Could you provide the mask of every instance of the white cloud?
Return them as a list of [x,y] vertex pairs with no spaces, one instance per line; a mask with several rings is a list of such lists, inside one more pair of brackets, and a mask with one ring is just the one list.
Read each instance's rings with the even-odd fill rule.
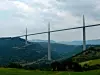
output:
[[17,8],[24,11],[25,12],[33,12],[33,8],[22,2],[18,1],[13,1],[14,5],[15,4]]
[[[48,22],[51,22],[51,30],[66,28],[74,27],[77,26],[81,26],[82,24],[82,17],[83,13],[85,14],[86,18],[86,25],[90,24],[99,23],[99,19],[100,20],[98,15],[100,15],[98,11],[100,10],[99,2],[96,2],[99,0],[88,0],[80,1],[82,0],[77,1],[69,0],[2,0],[2,1],[0,0],[0,10],[2,13],[0,12],[0,25],[2,25],[2,29],[1,27],[0,29],[2,32],[0,32],[0,36],[11,36],[25,34],[24,32],[26,25],[28,28],[28,33],[32,33],[44,31],[47,31],[47,26]],[[70,33],[69,32],[66,36],[64,32],[60,33],[54,35],[52,39],[61,40],[67,40],[80,39],[80,33],[82,32],[77,31],[77,32],[72,35],[78,35],[74,37],[76,38],[71,37]],[[59,37],[57,36],[63,36],[61,37],[57,38]],[[40,38],[44,39],[43,37]],[[2,33],[3,31],[5,33]],[[5,30],[6,27],[6,32]],[[72,32],[73,34],[73,31]],[[91,40],[91,37],[90,38]]]
[[0,0],[0,10],[7,10],[11,8],[13,8],[13,6],[11,2],[7,0]]
[[37,3],[41,5],[41,4],[47,7],[51,7],[51,6],[50,2],[49,4],[50,0],[33,0],[34,3]]

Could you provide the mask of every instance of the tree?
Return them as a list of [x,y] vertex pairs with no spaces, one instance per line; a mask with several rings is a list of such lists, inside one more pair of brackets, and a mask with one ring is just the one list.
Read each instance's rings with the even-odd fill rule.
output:
[[60,64],[60,63],[56,61],[52,63],[51,62],[51,66],[53,70],[54,71],[58,71],[60,67],[59,68]]
[[22,68],[22,66],[20,64],[16,63],[9,63],[8,67],[11,68]]

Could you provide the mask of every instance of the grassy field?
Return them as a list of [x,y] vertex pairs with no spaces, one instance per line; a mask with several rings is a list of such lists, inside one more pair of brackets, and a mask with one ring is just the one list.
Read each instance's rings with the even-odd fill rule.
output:
[[100,59],[94,59],[96,60],[91,60],[80,63],[82,65],[87,64],[91,66],[91,65],[100,64]]
[[28,70],[16,69],[4,68],[0,68],[0,75],[100,75],[100,70],[91,71],[87,72],[59,72],[45,71],[32,71]]

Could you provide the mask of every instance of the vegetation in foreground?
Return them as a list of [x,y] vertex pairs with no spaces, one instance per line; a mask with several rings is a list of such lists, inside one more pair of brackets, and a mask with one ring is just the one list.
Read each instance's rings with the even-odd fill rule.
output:
[[60,71],[58,72],[59,71],[52,72],[54,71],[46,71],[32,70],[28,70],[18,69],[4,68],[0,68],[0,75],[100,75],[100,70],[91,71],[85,72],[68,72]]

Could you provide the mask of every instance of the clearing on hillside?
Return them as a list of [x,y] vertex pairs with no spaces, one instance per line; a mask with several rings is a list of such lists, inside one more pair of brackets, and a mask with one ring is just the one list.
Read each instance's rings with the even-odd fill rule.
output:
[[91,60],[79,63],[82,65],[87,64],[90,66],[93,65],[100,64],[100,59],[94,59],[96,60]]

